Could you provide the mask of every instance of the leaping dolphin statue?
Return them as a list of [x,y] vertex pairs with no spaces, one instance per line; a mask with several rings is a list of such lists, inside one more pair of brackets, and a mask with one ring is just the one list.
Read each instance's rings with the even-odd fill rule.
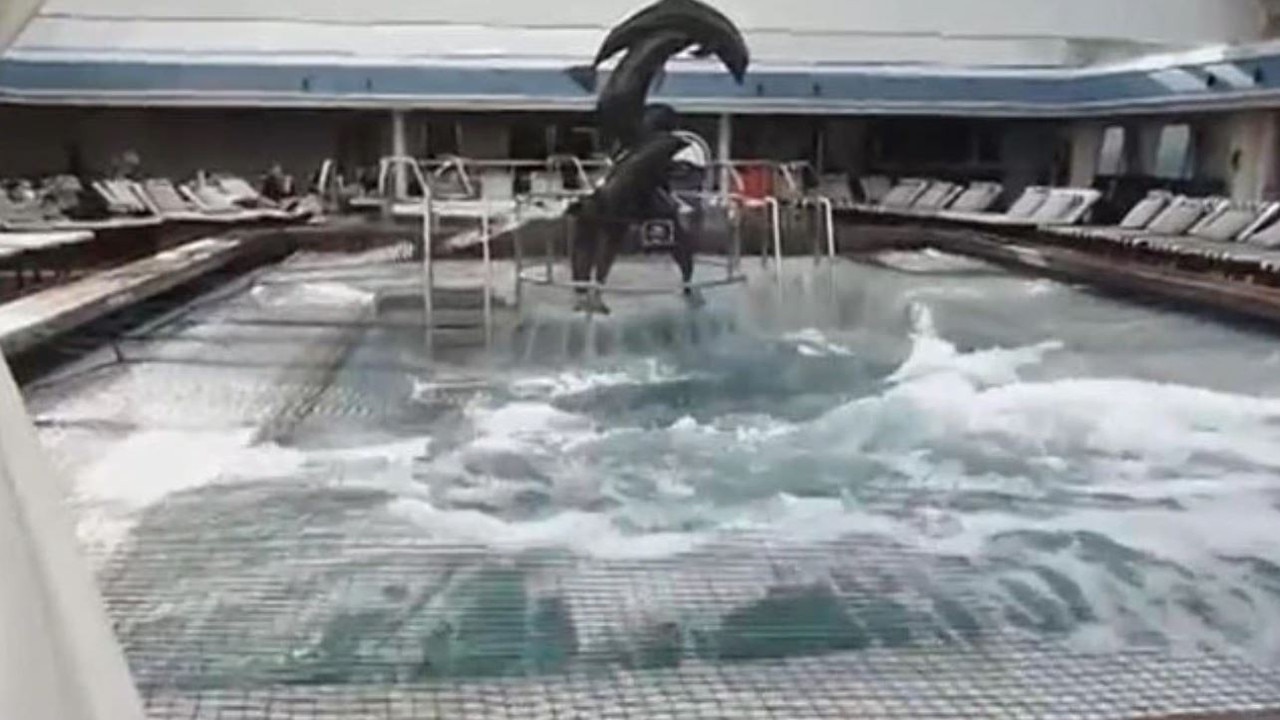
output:
[[716,9],[698,0],[658,0],[660,1],[630,17],[609,33],[594,59],[593,67],[597,67],[610,58],[624,50],[632,48],[649,35],[666,30],[672,30],[685,33],[698,47],[696,54],[700,56],[717,55],[738,84],[743,84],[750,60],[749,50],[739,30],[729,19]]
[[[585,285],[593,281],[602,285],[607,281],[611,268],[630,226],[635,220],[656,214],[674,216],[675,207],[662,207],[668,197],[654,191],[665,185],[665,179],[672,157],[689,144],[687,140],[669,133],[659,132],[648,136],[613,167],[606,181],[588,196],[574,202],[566,213],[576,218],[575,238],[571,260],[572,276],[577,285],[577,309],[607,314],[609,310],[597,293],[590,292]],[[677,257],[677,262],[687,265],[692,270],[692,253],[687,258]]]
[[[567,213],[575,218],[571,260],[578,298],[576,308],[590,312],[609,312],[591,281],[602,286],[631,226],[646,221],[666,222],[673,232],[671,252],[681,270],[682,292],[693,307],[702,303],[700,292],[692,284],[696,243],[691,228],[699,216],[696,204],[673,197],[674,156],[689,144],[686,140],[671,133],[677,123],[674,110],[665,106],[646,107],[646,98],[671,58],[693,47],[696,55],[717,55],[738,83],[742,83],[751,58],[739,31],[725,16],[699,0],[661,0],[634,15],[610,32],[591,66],[566,71],[587,90],[595,87],[595,68],[620,52],[625,53],[600,92],[597,104],[597,124],[605,141],[618,144],[616,162],[603,182],[592,193],[572,204]],[[695,159],[680,167],[677,182],[699,181],[706,169],[688,170],[699,163]]]
[[651,135],[614,165],[607,180],[586,197],[578,200],[569,211],[575,214],[595,213],[607,219],[617,219],[628,218],[640,209],[649,199],[648,193],[654,188],[662,185],[671,158],[688,145],[688,140],[669,133],[661,132]]
[[743,83],[750,63],[750,53],[738,28],[720,12],[699,0],[658,0],[660,1],[633,15],[613,29],[606,38],[591,65],[568,68],[567,73],[583,90],[594,91],[596,86],[596,70],[604,62],[621,52],[632,49],[655,33],[667,31],[682,32],[690,38],[690,44],[697,46],[693,55],[700,57],[717,55],[739,85]]
[[688,48],[693,43],[685,33],[672,30],[662,30],[642,38],[630,49],[610,76],[599,96],[597,103],[598,124],[605,142],[616,141],[624,148],[633,147],[640,139],[646,98],[654,81],[668,60]]

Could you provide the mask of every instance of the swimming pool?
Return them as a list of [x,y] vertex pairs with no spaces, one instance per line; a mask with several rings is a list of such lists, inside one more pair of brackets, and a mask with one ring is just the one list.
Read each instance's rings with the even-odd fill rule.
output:
[[[1194,317],[1121,303],[1059,283],[1009,274],[975,261],[923,250],[820,265],[789,260],[780,283],[750,260],[750,283],[712,293],[708,307],[690,316],[673,297],[614,302],[619,312],[592,328],[535,296],[490,354],[458,349],[428,363],[419,329],[380,321],[378,296],[414,288],[415,270],[374,256],[299,256],[121,339],[116,356],[30,390],[42,437],[72,479],[81,539],[92,552],[128,657],[156,717],[216,717],[238,698],[311,718],[328,699],[360,717],[418,717],[425,711],[504,717],[571,709],[590,717],[738,716],[748,707],[779,717],[1018,715],[1082,709],[1102,718],[1280,706],[1280,347],[1273,338]],[[619,275],[670,272],[665,266],[634,262]]]

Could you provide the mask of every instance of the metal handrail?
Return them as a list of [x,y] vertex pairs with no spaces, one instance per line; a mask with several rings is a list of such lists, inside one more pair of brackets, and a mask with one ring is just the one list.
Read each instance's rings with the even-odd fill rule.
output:
[[[829,259],[834,259],[836,255],[836,245],[834,227],[834,205],[830,198],[822,195],[810,195],[802,199],[802,205],[815,207],[822,214],[824,231],[826,240],[826,254]],[[814,258],[816,263],[820,258],[820,253],[815,246]]]
[[553,172],[559,169],[557,164],[567,162],[573,166],[578,176],[582,188],[586,189],[590,189],[593,184],[589,175],[586,171],[585,166],[580,159],[573,155],[565,154],[556,154],[548,157],[545,163],[546,169]]
[[432,172],[432,177],[438,180],[443,178],[450,169],[455,169],[464,188],[464,198],[475,198],[479,196],[467,168],[469,161],[461,156],[451,155],[445,157],[443,163]]
[[416,159],[406,156],[386,156],[381,159],[379,164],[378,191],[380,196],[387,197],[387,181],[389,173],[394,166],[406,166],[413,170],[415,178],[424,191],[424,197],[430,194],[429,183]]

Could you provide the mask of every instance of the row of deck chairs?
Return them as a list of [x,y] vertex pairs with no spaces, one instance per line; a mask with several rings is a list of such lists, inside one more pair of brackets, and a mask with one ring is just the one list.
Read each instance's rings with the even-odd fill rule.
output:
[[87,217],[77,211],[76,205],[85,188],[77,178],[61,175],[47,182],[38,195],[20,200],[15,199],[8,193],[0,191],[0,231],[91,231],[158,224],[167,220],[217,222],[241,222],[261,220],[295,220],[311,215],[314,209],[311,205],[281,206],[266,199],[244,179],[233,176],[214,176],[198,181],[176,185],[170,180],[158,178],[139,182],[125,179],[105,179],[92,181],[89,189],[97,196],[105,210],[104,217]]
[[859,180],[866,202],[856,204],[851,207],[861,212],[919,218],[934,218],[974,224],[1029,227],[1076,225],[1084,219],[1101,197],[1101,193],[1093,189],[1030,186],[1003,212],[991,211],[1005,191],[1000,183],[980,181],[962,185],[947,181],[922,178],[904,178],[893,184],[882,176],[868,176]]
[[1117,226],[1091,226],[1067,228],[1050,228],[1045,230],[1071,242],[1109,245],[1131,250],[1151,250],[1218,261],[1229,261],[1255,264],[1270,272],[1280,268],[1280,202],[1237,202],[1218,197],[1196,198],[1156,190],[1134,205]]
[[[282,207],[263,198],[247,181],[231,176],[217,176],[179,186],[166,179],[152,179],[140,182],[122,179],[91,180],[88,188],[74,176],[58,176],[45,180],[38,189],[24,182],[14,194],[0,186],[0,264],[15,271],[20,287],[25,273],[32,272],[39,278],[43,268],[57,273],[70,267],[77,248],[92,241],[100,232],[155,227],[167,222],[192,222],[224,224],[264,221],[298,221],[308,218],[315,208],[313,204]],[[85,208],[86,194],[92,193],[92,207]]]
[[944,181],[909,178],[894,183],[878,175],[859,179],[866,202],[855,204],[852,208],[864,213],[958,221],[967,224],[1030,227],[1070,245],[1143,251],[1158,251],[1169,255],[1248,264],[1269,272],[1280,271],[1280,202],[1238,202],[1219,197],[1191,197],[1155,189],[1133,206],[1116,226],[1079,226],[1102,195],[1095,189],[1029,187],[1003,212],[990,212],[1004,189],[997,183],[976,182],[964,187]]

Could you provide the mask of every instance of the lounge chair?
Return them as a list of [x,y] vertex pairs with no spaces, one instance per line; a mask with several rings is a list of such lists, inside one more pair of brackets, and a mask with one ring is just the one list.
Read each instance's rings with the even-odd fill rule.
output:
[[1144,246],[1181,254],[1218,259],[1238,259],[1241,249],[1265,247],[1270,238],[1265,237],[1259,242],[1253,243],[1254,237],[1261,228],[1280,214],[1280,203],[1268,202],[1233,202],[1224,200],[1181,236],[1156,235],[1139,239]]
[[881,175],[861,176],[858,181],[863,197],[863,204],[876,205],[880,204],[893,188],[893,184],[888,177]]
[[930,180],[918,178],[903,178],[883,198],[879,204],[883,208],[893,210],[901,210],[909,208],[925,193],[932,184]]
[[92,184],[93,189],[105,203],[110,214],[116,217],[133,217],[150,215],[153,211],[136,190],[136,184],[128,180],[114,179],[95,180]]
[[1028,220],[1037,225],[1076,225],[1085,217],[1101,197],[1101,193],[1093,189],[1067,188],[1052,188],[1048,196],[1030,216]]
[[1162,191],[1153,191],[1131,209],[1117,226],[1105,227],[1044,227],[1046,232],[1092,242],[1102,242],[1129,247],[1145,246],[1151,238],[1167,238],[1184,236],[1225,201],[1221,198],[1192,198],[1184,196],[1174,196]]
[[197,181],[179,186],[179,193],[205,216],[218,217],[230,222],[249,222],[263,219],[264,215],[262,211],[250,210],[238,206],[233,199],[213,183]]
[[926,213],[935,212],[946,208],[965,190],[959,185],[944,181],[933,181],[916,199],[911,206],[911,210]]
[[962,211],[954,209],[936,213],[939,218],[971,224],[1010,227],[1029,227],[1071,225],[1079,223],[1102,196],[1098,191],[1090,189],[1068,188],[1053,188],[1041,186],[1029,186],[1004,213]]
[[848,175],[841,173],[829,173],[821,176],[817,189],[818,194],[829,199],[835,208],[850,208],[856,206],[857,202],[853,194]]
[[202,212],[199,206],[180,192],[169,179],[153,178],[140,183],[141,191],[158,214],[167,220],[178,221],[205,221],[226,222],[230,216],[224,215],[212,215]]
[[989,208],[995,204],[1003,193],[1003,185],[999,183],[978,181],[972,183],[960,193],[950,204],[947,209],[957,212],[972,213],[986,212]]

